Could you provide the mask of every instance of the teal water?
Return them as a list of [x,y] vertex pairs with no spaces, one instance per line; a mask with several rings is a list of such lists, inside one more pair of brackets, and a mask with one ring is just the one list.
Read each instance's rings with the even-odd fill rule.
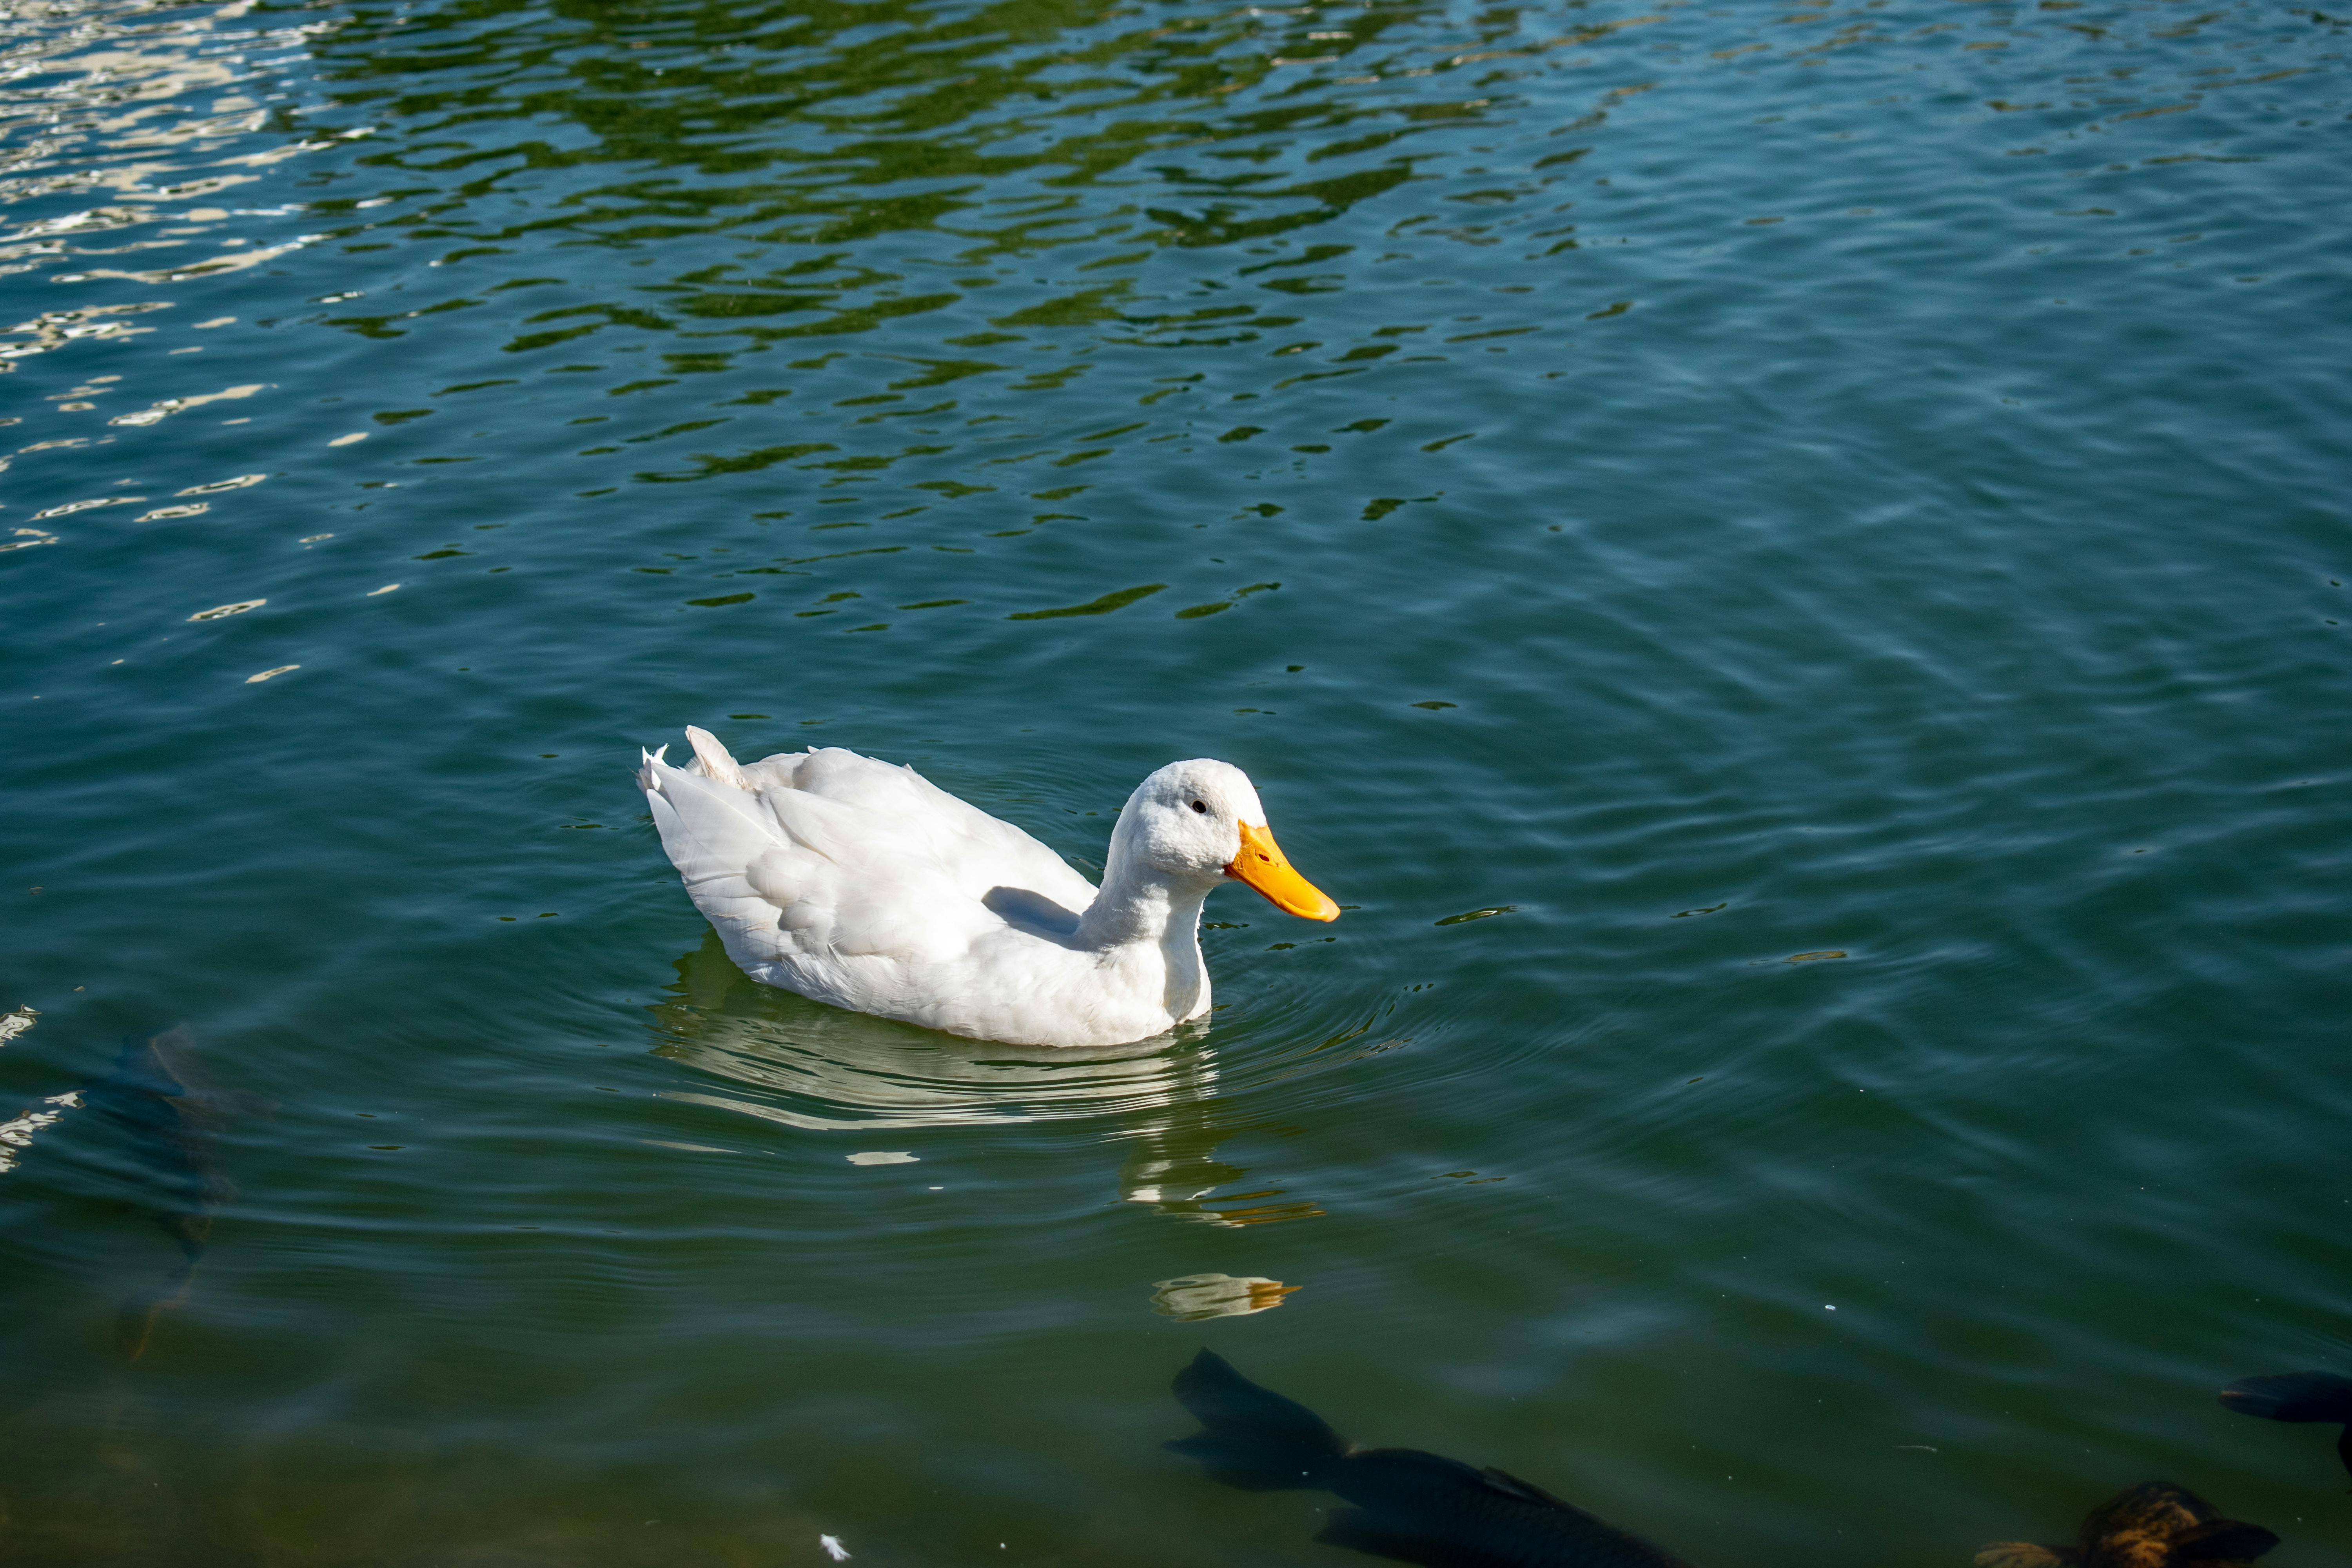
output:
[[[667,7],[498,0],[22,6],[5,18],[0,517],[0,1002],[40,1016],[0,1049],[0,1120],[109,1074],[121,1045],[184,1022],[183,1121],[65,1105],[0,1174],[0,1512],[15,1563],[818,1563],[823,1531],[873,1564],[1304,1564],[1365,1561],[1309,1542],[1328,1498],[1225,1491],[1156,1445],[1190,1429],[1167,1380],[1203,1343],[1360,1438],[1504,1466],[1710,1567],[1959,1563],[1990,1539],[2063,1540],[2100,1497],[2163,1476],[2282,1534],[2287,1568],[2352,1565],[2352,1505],[2326,1434],[2230,1415],[2211,1394],[2243,1373],[2352,1365],[2347,417],[2352,416],[2352,20],[2252,0],[1916,0],[1776,7],[776,0]],[[1350,910],[1324,928],[1224,890],[1204,935],[1221,1005],[1205,1026],[1108,1054],[994,1049],[839,1014],[751,985],[723,959],[663,858],[629,772],[694,722],[751,756],[824,742],[907,763],[1094,868],[1127,790],[1165,760],[1212,754],[1250,770],[1293,862]]]

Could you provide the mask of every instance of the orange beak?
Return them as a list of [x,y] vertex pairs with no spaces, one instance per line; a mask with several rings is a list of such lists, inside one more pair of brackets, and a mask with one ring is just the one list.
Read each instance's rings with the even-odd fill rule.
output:
[[1244,823],[1240,824],[1240,847],[1234,860],[1225,868],[1225,875],[1242,880],[1286,913],[1328,922],[1337,919],[1340,910],[1335,901],[1300,876],[1289,864],[1266,827]]

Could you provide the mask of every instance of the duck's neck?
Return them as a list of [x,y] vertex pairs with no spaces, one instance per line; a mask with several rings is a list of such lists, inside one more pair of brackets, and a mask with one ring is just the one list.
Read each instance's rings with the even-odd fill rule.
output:
[[1172,968],[1198,963],[1198,922],[1206,898],[1216,885],[1216,879],[1173,876],[1147,864],[1133,851],[1124,816],[1114,833],[1106,869],[1097,898],[1083,914],[1076,935],[1081,945],[1106,948],[1147,944],[1160,946],[1170,954]]
[[1150,944],[1189,954],[1197,952],[1198,923],[1206,898],[1215,885],[1181,883],[1153,874],[1121,878],[1108,872],[1097,898],[1082,916],[1076,935],[1081,945],[1100,948]]

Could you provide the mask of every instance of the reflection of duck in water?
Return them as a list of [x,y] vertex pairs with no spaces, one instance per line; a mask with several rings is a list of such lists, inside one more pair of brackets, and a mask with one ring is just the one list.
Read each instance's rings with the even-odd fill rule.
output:
[[707,1104],[812,1131],[872,1131],[934,1126],[1006,1124],[1162,1107],[1199,1100],[1214,1081],[1213,1058],[1195,1040],[1181,1038],[1095,1049],[971,1044],[899,1023],[843,1011],[756,984],[727,955],[715,933],[677,963],[679,995],[653,1010],[664,1039],[656,1053],[764,1092],[758,1099],[673,1090],[668,1098]]
[[1100,891],[1039,841],[902,769],[833,747],[740,764],[708,731],[688,728],[697,760],[678,769],[648,753],[638,775],[670,858],[731,956],[755,980],[840,1007],[982,1039],[1059,1047],[1111,1046],[1152,1037],[1208,1011],[1211,990],[1196,932],[1204,899],[1225,879],[1242,879],[1289,913],[1336,920],[1339,906],[1291,869],[1271,836],[1255,789],[1239,768],[1206,759],[1171,763],[1150,775],[1129,797],[1114,828]]
[[2253,1562],[2279,1543],[2279,1537],[2263,1527],[2221,1518],[2215,1507],[2184,1489],[2168,1482],[2149,1481],[2128,1489],[2095,1509],[2084,1520],[2074,1545],[2042,1545],[2026,1542],[1997,1542],[1982,1548],[1974,1557],[1975,1568],[2224,1568]]
[[709,934],[699,948],[678,958],[671,998],[651,1008],[660,1039],[655,1053],[745,1088],[738,1092],[669,1089],[664,1096],[814,1131],[863,1131],[1104,1118],[1128,1151],[1117,1178],[1122,1197],[1185,1218],[1219,1226],[1320,1215],[1317,1205],[1261,1190],[1216,1200],[1212,1194],[1248,1173],[1213,1157],[1218,1145],[1242,1129],[1218,1116],[1216,1058],[1192,1029],[1150,1043],[1094,1049],[977,1046],[910,1026],[816,1004],[750,980]]
[[2284,1422],[2344,1424],[2337,1444],[2338,1456],[2348,1473],[2352,1473],[2352,1378],[2321,1371],[2251,1376],[2235,1381],[2221,1391],[2219,1398],[2223,1406],[2242,1414]]
[[1317,1540],[1427,1568],[1687,1568],[1681,1559],[1507,1473],[1411,1449],[1352,1449],[1314,1412],[1251,1382],[1205,1349],[1176,1377],[1172,1391],[1204,1429],[1167,1447],[1201,1461],[1212,1478],[1249,1490],[1328,1490],[1355,1506],[1334,1512]]
[[1233,1276],[1222,1273],[1204,1273],[1156,1282],[1152,1301],[1154,1312],[1181,1321],[1198,1321],[1217,1318],[1251,1315],[1276,1308],[1301,1288],[1263,1276]]
[[1215,1120],[1215,1101],[1177,1103],[1133,1121],[1127,1130],[1130,1151],[1118,1175],[1121,1194],[1127,1201],[1149,1205],[1177,1218],[1228,1228],[1322,1216],[1326,1211],[1309,1199],[1291,1197],[1281,1187],[1261,1187],[1246,1192],[1219,1192],[1219,1188],[1239,1182],[1249,1171],[1213,1157],[1217,1145],[1242,1130],[1241,1125]]

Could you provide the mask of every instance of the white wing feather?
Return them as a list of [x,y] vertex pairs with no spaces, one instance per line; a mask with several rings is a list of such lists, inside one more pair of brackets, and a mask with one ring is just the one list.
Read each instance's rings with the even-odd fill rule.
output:
[[835,747],[780,755],[740,765],[709,731],[688,728],[696,761],[678,768],[648,752],[639,774],[664,845],[693,899],[739,960],[756,975],[835,1005],[905,1015],[915,970],[965,962],[978,944],[1007,934],[1009,922],[984,901],[993,889],[1013,889],[1045,896],[1076,915],[1094,900],[1096,889],[1040,841],[930,784],[914,772]]

